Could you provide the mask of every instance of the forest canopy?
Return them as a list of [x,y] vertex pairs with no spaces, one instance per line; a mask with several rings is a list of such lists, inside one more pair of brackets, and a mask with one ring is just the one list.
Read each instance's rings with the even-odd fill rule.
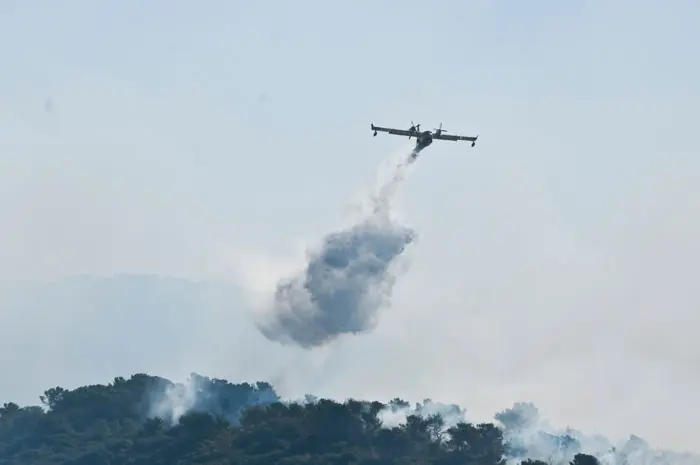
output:
[[517,404],[495,416],[495,422],[474,424],[466,420],[462,408],[425,401],[415,405],[398,398],[389,402],[349,400],[342,402],[310,396],[295,402],[281,400],[272,385],[264,382],[235,384],[194,374],[183,384],[144,374],[136,374],[127,379],[118,376],[110,384],[85,386],[70,390],[57,386],[46,390],[39,398],[41,405],[21,407],[14,402],[5,402],[0,409],[0,463],[8,465],[33,465],[64,464],[78,465],[269,464],[442,464],[446,465],[469,464],[572,464],[576,465],[654,463],[665,464],[700,463],[696,457],[654,452],[639,438],[633,437],[620,447],[590,440],[573,431],[562,435],[533,431],[539,413],[532,404]]

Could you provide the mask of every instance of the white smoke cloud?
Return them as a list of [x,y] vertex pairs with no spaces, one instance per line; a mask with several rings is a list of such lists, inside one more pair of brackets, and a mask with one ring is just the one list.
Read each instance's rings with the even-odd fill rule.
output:
[[197,382],[190,377],[185,383],[171,384],[167,385],[162,392],[154,394],[154,400],[150,407],[148,416],[160,418],[172,425],[177,424],[182,416],[188,413],[196,404],[198,392]]
[[232,424],[237,424],[241,414],[245,408],[255,405],[265,405],[280,401],[279,397],[270,384],[260,382],[253,386],[246,384],[235,385],[221,379],[212,379],[193,373],[184,383],[165,383],[160,387],[149,394],[149,400],[148,417],[162,419],[170,425],[176,425],[184,415],[193,412],[206,413],[225,418]]
[[445,429],[452,427],[461,422],[467,422],[466,410],[455,404],[445,404],[428,399],[426,399],[421,403],[417,403],[413,406],[406,402],[393,401],[388,404],[386,408],[379,412],[379,417],[385,427],[393,427],[403,425],[406,421],[407,416],[414,415],[426,418],[438,414],[443,420]]
[[599,435],[589,435],[569,427],[563,428],[556,428],[540,417],[539,411],[533,404],[518,402],[510,408],[498,413],[494,417],[502,431],[507,445],[507,460],[509,464],[517,464],[526,459],[542,460],[553,465],[568,465],[577,453],[583,453],[596,457],[602,465],[700,465],[700,456],[654,449],[644,440],[632,434],[627,440],[615,443]]

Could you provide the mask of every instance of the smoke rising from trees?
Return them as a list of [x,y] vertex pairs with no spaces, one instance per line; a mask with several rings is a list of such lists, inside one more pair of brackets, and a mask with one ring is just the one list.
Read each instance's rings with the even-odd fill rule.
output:
[[0,463],[11,465],[31,463],[160,463],[205,464],[242,462],[251,463],[308,463],[311,456],[318,463],[337,462],[341,456],[346,463],[475,463],[493,465],[700,465],[700,456],[656,449],[637,436],[615,443],[599,436],[590,436],[571,428],[560,429],[546,424],[533,404],[518,403],[494,416],[495,422],[476,423],[463,407],[427,400],[412,404],[400,397],[388,401],[349,399],[342,402],[308,395],[299,401],[280,398],[271,384],[263,382],[233,384],[224,379],[210,378],[193,373],[185,383],[174,383],[167,379],[140,373],[127,378],[117,376],[112,383],[84,386],[71,390],[57,386],[46,390],[39,398],[43,406],[31,405],[23,407],[13,402],[0,401]]

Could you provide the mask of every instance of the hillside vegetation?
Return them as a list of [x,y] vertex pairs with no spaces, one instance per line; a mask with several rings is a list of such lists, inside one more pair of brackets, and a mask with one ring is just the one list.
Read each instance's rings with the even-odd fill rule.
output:
[[[517,449],[517,445],[505,439],[503,430],[493,423],[475,424],[459,421],[449,425],[441,415],[408,413],[399,425],[384,425],[382,419],[385,413],[407,411],[408,403],[397,398],[389,403],[349,400],[343,403],[322,399],[307,399],[303,402],[283,402],[268,383],[238,384],[194,375],[186,385],[176,385],[165,379],[138,373],[129,379],[115,378],[111,384],[86,386],[71,390],[57,387],[47,390],[40,398],[42,405],[23,407],[8,401],[0,409],[0,462],[4,465],[123,465],[169,465],[182,464],[216,465],[233,464],[261,465],[362,464],[392,464],[491,465],[508,463],[542,464],[547,462],[526,459]],[[600,463],[595,457],[571,449],[557,461],[581,465]]]

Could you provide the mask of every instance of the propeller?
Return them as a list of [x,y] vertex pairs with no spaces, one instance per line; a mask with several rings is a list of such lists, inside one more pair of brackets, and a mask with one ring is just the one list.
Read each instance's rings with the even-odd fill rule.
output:
[[[415,133],[419,133],[420,131],[420,124],[418,124],[416,125],[411,119],[411,130],[415,131]],[[409,135],[409,139],[413,136],[411,135],[413,134]]]
[[443,129],[442,128],[442,121],[439,126],[439,128],[434,128],[434,131],[441,133],[444,133],[449,132]]

